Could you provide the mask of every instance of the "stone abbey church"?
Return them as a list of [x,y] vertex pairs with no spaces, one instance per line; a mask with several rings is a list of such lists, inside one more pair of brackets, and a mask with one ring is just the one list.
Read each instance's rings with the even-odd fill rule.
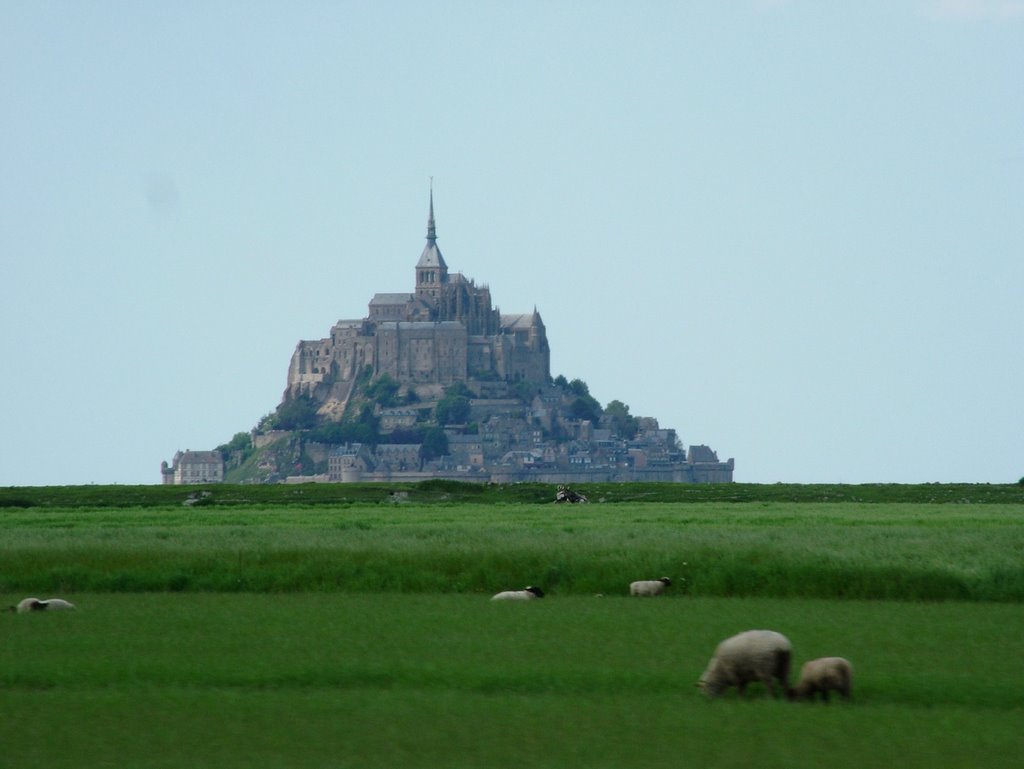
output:
[[467,380],[544,383],[550,380],[550,354],[544,325],[537,310],[521,314],[502,314],[492,304],[491,291],[458,273],[450,273],[437,243],[433,201],[431,192],[425,246],[415,268],[415,290],[409,293],[378,293],[370,300],[368,315],[362,319],[337,321],[326,339],[299,342],[290,363],[284,400],[307,394],[322,405],[320,411],[329,417],[340,418],[357,377],[368,368],[375,377],[386,373],[397,381],[420,388],[431,385],[444,386]]

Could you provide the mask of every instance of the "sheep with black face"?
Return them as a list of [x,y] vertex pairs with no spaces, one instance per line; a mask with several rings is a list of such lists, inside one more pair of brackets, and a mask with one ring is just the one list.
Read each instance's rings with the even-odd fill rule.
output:
[[630,584],[630,596],[636,596],[651,597],[661,595],[666,588],[672,584],[671,579],[667,577],[663,577],[657,580],[645,580],[635,581]]
[[58,598],[53,598],[42,600],[34,597],[30,597],[22,600],[15,606],[8,607],[7,611],[22,613],[41,611],[71,610],[76,608],[72,603],[64,599]]

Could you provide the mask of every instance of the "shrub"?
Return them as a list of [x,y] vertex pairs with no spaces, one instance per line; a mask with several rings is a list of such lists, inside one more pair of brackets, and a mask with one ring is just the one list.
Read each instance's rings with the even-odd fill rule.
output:
[[282,430],[291,431],[314,428],[317,423],[317,407],[311,396],[301,395],[283,403],[279,406],[271,424],[272,428]]
[[462,395],[457,395],[453,396],[447,396],[439,401],[435,409],[435,415],[437,420],[440,425],[454,424],[461,424],[466,422],[469,418],[471,411],[469,399]]
[[434,459],[449,454],[449,448],[448,439],[443,429],[437,427],[428,429],[424,434],[423,438],[421,451],[424,459]]
[[398,404],[397,395],[401,385],[389,375],[387,373],[383,373],[370,385],[366,389],[366,395],[370,400],[374,401],[383,407],[390,407]]

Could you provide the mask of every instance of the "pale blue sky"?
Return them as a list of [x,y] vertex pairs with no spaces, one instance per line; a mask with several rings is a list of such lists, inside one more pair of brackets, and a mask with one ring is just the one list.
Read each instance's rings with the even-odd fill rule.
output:
[[0,485],[159,482],[159,465],[178,449],[208,449],[249,428],[279,403],[296,341],[322,338],[337,319],[363,317],[373,293],[409,291],[425,234],[429,177],[433,175],[439,244],[450,268],[489,285],[502,312],[540,311],[548,329],[553,373],[584,379],[602,405],[613,398],[735,461],[737,482],[1012,482],[1024,475],[1024,300],[1024,3],[1015,0],[792,2],[42,2],[0,3]]

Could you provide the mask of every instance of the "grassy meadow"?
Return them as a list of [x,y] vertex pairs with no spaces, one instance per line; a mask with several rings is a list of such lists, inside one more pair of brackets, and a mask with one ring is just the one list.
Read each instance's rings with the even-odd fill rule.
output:
[[[692,487],[654,488],[583,489],[597,504],[556,507],[548,490],[431,485],[407,489],[345,487],[281,497],[283,492],[214,487],[205,504],[183,506],[184,491],[126,489],[120,505],[116,486],[75,490],[0,489],[0,602],[6,606],[27,595],[61,595],[80,606],[75,613],[0,614],[0,766],[279,767],[650,767],[829,766],[1015,767],[1024,748],[1024,506],[1018,487],[791,487],[791,499],[778,498],[779,487],[713,488],[690,497]],[[854,701],[827,706],[764,700],[759,689],[709,702],[693,688],[717,642],[753,626],[780,630],[793,641],[796,665],[816,656],[845,655],[855,664]],[[675,580],[667,596],[651,600],[626,597],[628,581],[664,575]],[[541,584],[549,597],[524,604],[490,603],[492,591]]]
[[673,592],[697,596],[775,596],[917,600],[1024,601],[1024,505],[821,502],[693,503],[631,502],[583,505],[396,502],[385,504],[258,506],[239,507],[11,508],[0,513],[0,587],[7,590],[47,592],[203,591],[234,592],[326,591],[432,593],[485,593],[532,583],[560,595],[620,594],[635,575],[670,576],[677,582]]

